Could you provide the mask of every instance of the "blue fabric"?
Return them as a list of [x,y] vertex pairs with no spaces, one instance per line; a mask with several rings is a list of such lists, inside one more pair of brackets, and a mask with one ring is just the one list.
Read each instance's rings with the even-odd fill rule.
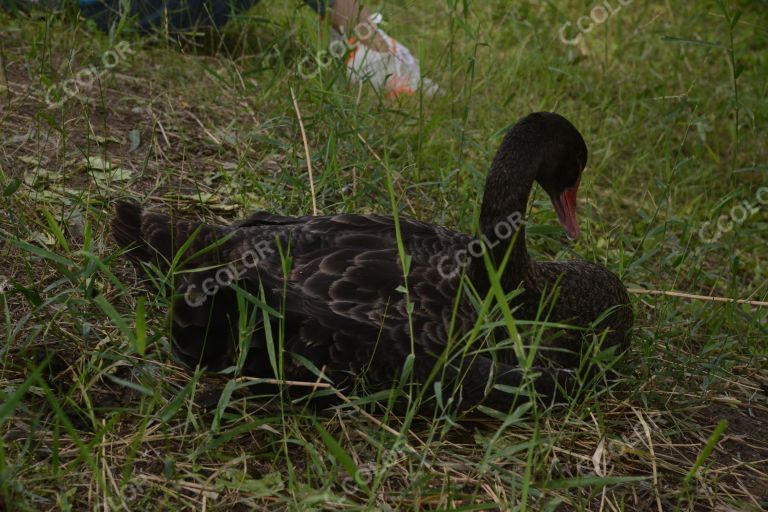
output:
[[[171,32],[182,32],[202,27],[221,27],[234,15],[248,9],[259,2],[259,0],[129,0],[130,10],[128,15],[135,18],[139,29],[144,32],[150,32],[159,28],[167,28]],[[120,0],[79,0],[81,12],[96,23],[103,30],[108,31],[110,26],[120,18]],[[332,7],[336,0],[303,0],[322,16],[328,7]]]

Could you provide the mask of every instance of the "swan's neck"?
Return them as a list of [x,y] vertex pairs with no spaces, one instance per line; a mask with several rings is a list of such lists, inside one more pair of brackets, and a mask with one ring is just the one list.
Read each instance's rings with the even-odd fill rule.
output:
[[[480,217],[481,240],[494,268],[498,270],[509,254],[500,281],[503,289],[507,292],[513,290],[522,284],[530,285],[529,281],[533,276],[531,264],[525,241],[525,217],[528,200],[541,159],[538,155],[517,151],[506,140],[495,157],[486,182]],[[470,273],[476,286],[480,292],[487,292],[490,284],[486,264],[483,257],[474,257],[471,263]]]

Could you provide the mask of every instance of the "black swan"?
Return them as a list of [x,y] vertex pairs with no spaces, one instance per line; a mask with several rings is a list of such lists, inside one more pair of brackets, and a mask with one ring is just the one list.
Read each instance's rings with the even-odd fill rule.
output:
[[[391,215],[340,215],[291,217],[259,212],[231,226],[209,225],[143,210],[133,203],[118,202],[112,224],[113,237],[134,261],[152,263],[173,276],[172,335],[174,357],[186,365],[220,371],[240,361],[243,375],[275,378],[275,359],[266,346],[269,340],[276,345],[282,328],[282,345],[285,355],[279,373],[283,379],[315,381],[319,370],[338,387],[361,379],[375,390],[396,384],[407,360],[410,366],[409,383],[441,382],[443,401],[450,395],[463,411],[481,403],[504,411],[527,399],[523,384],[530,381],[541,399],[557,399],[573,382],[582,354],[595,338],[618,353],[626,348],[633,317],[625,287],[615,275],[602,266],[583,261],[531,262],[525,244],[524,215],[534,180],[549,194],[559,219],[569,238],[577,238],[576,194],[587,159],[587,148],[579,131],[559,114],[542,112],[528,115],[509,129],[496,154],[486,181],[480,217],[481,234],[477,238],[416,220],[399,218],[399,232]],[[494,281],[509,295],[509,310],[518,321],[539,319],[569,326],[548,329],[527,379],[511,346],[491,353],[486,342],[478,341],[468,350],[468,335],[479,320],[478,305],[490,292]],[[244,294],[261,305],[249,322],[240,316]],[[498,328],[484,338],[511,338],[506,328]],[[248,328],[247,343],[238,342],[243,327]],[[250,345],[244,356],[240,346]],[[403,261],[408,269],[404,280]]]

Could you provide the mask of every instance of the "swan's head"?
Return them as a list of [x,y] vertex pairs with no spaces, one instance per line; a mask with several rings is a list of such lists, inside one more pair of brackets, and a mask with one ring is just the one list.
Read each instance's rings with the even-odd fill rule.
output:
[[570,239],[575,240],[579,235],[579,228],[576,213],[576,197],[582,173],[587,163],[588,152],[583,137],[570,121],[558,114],[547,112],[539,112],[528,115],[518,123],[524,130],[529,138],[528,143],[536,147],[540,156],[538,168],[535,179],[549,195],[560,223]]

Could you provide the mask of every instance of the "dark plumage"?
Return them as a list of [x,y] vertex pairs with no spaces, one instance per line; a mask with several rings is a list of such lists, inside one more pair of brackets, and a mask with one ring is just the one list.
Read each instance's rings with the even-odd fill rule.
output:
[[[291,217],[259,213],[231,226],[217,226],[175,219],[128,203],[118,203],[112,225],[114,239],[134,260],[153,263],[168,272],[169,262],[177,258],[172,288],[177,292],[171,314],[174,357],[191,367],[201,365],[214,372],[233,365],[238,358],[239,318],[237,292],[227,285],[212,293],[217,271],[220,283],[231,281],[271,307],[269,326],[262,311],[256,311],[243,372],[251,376],[274,377],[266,345],[265,327],[270,329],[276,344],[282,320],[285,353],[303,356],[341,388],[362,377],[375,390],[395,383],[409,353],[414,353],[413,381],[426,383],[441,354],[452,358],[434,377],[443,384],[443,400],[454,391],[462,409],[482,403],[505,411],[518,399],[507,388],[520,385],[522,374],[512,348],[490,355],[477,340],[462,360],[468,336],[478,319],[477,301],[472,299],[473,292],[483,300],[491,287],[484,256],[474,257],[483,247],[469,235],[410,219],[399,219],[404,250],[410,257],[406,294],[393,217],[377,215],[343,215]],[[565,118],[553,113],[534,113],[520,120],[506,135],[494,159],[487,181],[479,221],[489,260],[497,267],[510,255],[499,280],[506,294],[521,286],[523,290],[509,302],[516,319],[540,319],[588,328],[608,310],[608,314],[590,332],[607,332],[602,347],[626,348],[632,317],[626,290],[618,278],[602,266],[582,261],[531,262],[525,246],[525,229],[514,221],[523,216],[534,179],[547,191],[569,236],[579,235],[575,217],[575,195],[588,155],[580,133]],[[550,329],[539,353],[534,387],[543,399],[557,396],[557,388],[570,386],[588,335],[579,330]],[[295,380],[317,379],[296,357],[284,357],[284,378]],[[510,336],[501,327],[493,333],[495,344]],[[555,291],[556,300],[539,307]],[[183,256],[175,255],[186,244]]]

